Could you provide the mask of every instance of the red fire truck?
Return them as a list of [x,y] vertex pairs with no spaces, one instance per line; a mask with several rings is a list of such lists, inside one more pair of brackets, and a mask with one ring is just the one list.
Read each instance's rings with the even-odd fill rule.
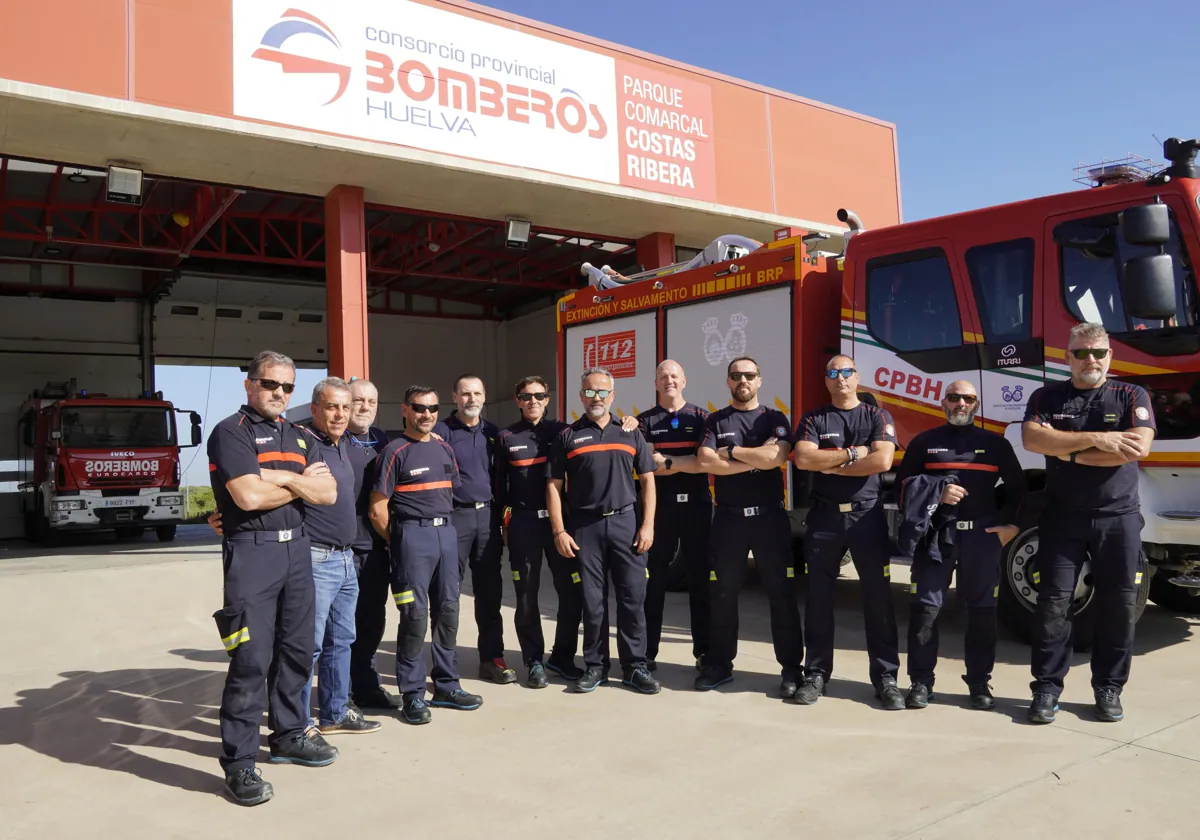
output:
[[[1043,506],[1044,458],[1022,449],[1020,428],[1028,396],[1043,383],[1070,378],[1065,357],[1067,332],[1081,320],[1102,323],[1113,338],[1112,375],[1148,388],[1156,406],[1158,437],[1140,472],[1147,568],[1140,581],[1139,615],[1148,596],[1165,608],[1200,611],[1200,298],[1196,270],[1200,254],[1200,142],[1169,140],[1163,146],[1169,166],[1157,173],[1100,166],[1092,188],[870,231],[846,209],[837,215],[850,229],[843,237],[785,229],[767,244],[718,241],[688,263],[626,277],[584,266],[597,282],[562,298],[558,304],[559,416],[578,418],[578,379],[585,366],[605,366],[615,375],[616,410],[622,414],[648,409],[656,400],[653,379],[656,361],[672,357],[685,367],[688,400],[713,410],[728,404],[725,365],[739,354],[751,355],[764,373],[759,401],[784,411],[795,424],[802,412],[828,401],[821,368],[838,351],[855,357],[864,398],[891,411],[902,450],[917,432],[945,422],[939,403],[950,381],[972,381],[981,397],[977,423],[1005,435],[1018,451],[1032,491],[1021,532],[1005,552],[1001,591],[1001,620],[1020,636],[1028,637],[1037,591],[1038,514]],[[806,474],[788,468],[789,499],[797,545],[803,537]],[[1086,645],[1092,593],[1090,570],[1085,568],[1076,591],[1076,638]]]
[[[172,541],[184,516],[184,500],[181,490],[180,449],[199,446],[202,436],[199,413],[178,410],[158,392],[127,400],[77,389],[75,379],[65,383],[51,383],[31,395],[19,413],[20,475],[19,483],[27,538],[37,541],[58,532],[114,529],[119,537],[136,537],[152,526],[161,541]],[[179,445],[176,414],[186,413],[190,420],[190,444]]]

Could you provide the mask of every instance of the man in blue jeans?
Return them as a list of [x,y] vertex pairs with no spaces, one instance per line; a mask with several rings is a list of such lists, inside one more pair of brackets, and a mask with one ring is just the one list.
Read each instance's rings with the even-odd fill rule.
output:
[[[366,720],[360,711],[349,702],[350,652],[355,636],[355,616],[359,590],[353,548],[358,532],[355,487],[355,468],[349,451],[350,443],[345,435],[352,410],[353,399],[349,385],[339,377],[327,377],[314,387],[311,406],[312,421],[301,425],[307,433],[308,446],[315,446],[335,479],[338,491],[336,504],[305,509],[305,531],[310,536],[315,597],[315,634],[313,659],[318,678],[319,731],[324,735],[369,733],[379,729],[380,723]],[[303,709],[311,709],[311,678],[302,695]]]

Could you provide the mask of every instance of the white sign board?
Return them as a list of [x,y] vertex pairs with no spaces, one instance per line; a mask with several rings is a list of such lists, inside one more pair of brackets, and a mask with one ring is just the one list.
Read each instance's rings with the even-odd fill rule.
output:
[[571,423],[580,417],[582,410],[579,394],[581,373],[587,368],[602,367],[613,373],[615,396],[612,409],[618,416],[637,414],[650,408],[655,404],[654,372],[657,364],[657,312],[649,312],[610,320],[568,327],[565,332],[564,391],[566,413],[564,419]]
[[682,365],[687,379],[685,398],[698,406],[713,411],[729,405],[730,395],[726,374],[729,361],[741,355],[752,356],[758,363],[763,377],[758,397],[761,404],[784,411],[794,427],[796,420],[791,403],[792,381],[791,286],[781,287],[672,307],[666,310],[665,355]]

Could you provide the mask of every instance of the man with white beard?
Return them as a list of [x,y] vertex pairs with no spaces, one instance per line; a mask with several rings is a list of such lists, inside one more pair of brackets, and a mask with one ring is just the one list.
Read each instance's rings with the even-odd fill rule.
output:
[[[954,518],[953,538],[934,552],[914,552],[910,578],[910,614],[908,626],[908,673],[912,682],[905,702],[909,709],[925,708],[931,697],[938,651],[938,616],[954,574],[960,602],[966,605],[967,625],[964,640],[965,677],[972,707],[988,711],[996,706],[989,684],[997,650],[996,609],[1001,551],[1016,535],[1026,492],[1025,475],[1011,445],[1003,436],[973,424],[979,403],[974,385],[966,380],[951,382],[941,403],[948,423],[916,435],[907,448],[896,479],[898,487],[916,475],[955,475],[957,481],[946,486],[931,519],[936,523]],[[1005,506],[998,509],[995,490],[998,478],[1005,484]],[[940,562],[931,561],[934,554],[940,555]]]

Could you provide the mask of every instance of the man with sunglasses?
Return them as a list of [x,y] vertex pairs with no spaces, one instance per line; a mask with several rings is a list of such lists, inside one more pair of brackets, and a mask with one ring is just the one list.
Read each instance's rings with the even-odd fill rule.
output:
[[[481,706],[482,698],[462,690],[456,652],[461,577],[456,534],[452,519],[453,493],[460,481],[455,454],[448,444],[431,436],[439,411],[437,393],[430,387],[415,384],[406,390],[403,411],[407,426],[403,436],[389,444],[380,457],[377,478],[371,493],[370,518],[377,533],[389,544],[393,563],[392,595],[399,610],[396,668],[398,686],[402,694],[401,716],[408,724],[419,725],[431,722],[430,706],[473,711]],[[433,615],[432,649],[434,692],[431,704],[426,702],[426,670],[423,655],[424,637]]]
[[[613,377],[609,371],[597,368],[583,371],[580,393],[585,415],[560,433],[552,443],[547,464],[547,506],[557,552],[566,559],[578,558],[583,596],[585,673],[574,684],[578,692],[590,692],[607,681],[609,666],[608,576],[612,577],[617,600],[618,654],[623,670],[623,684],[643,694],[657,694],[661,688],[646,666],[646,628],[644,610],[647,576],[646,553],[653,543],[656,501],[653,454],[639,430],[624,430],[610,412],[613,397]],[[634,472],[642,490],[643,520],[639,527],[636,521]],[[570,514],[565,523],[561,495],[565,480],[570,488]]]
[[832,402],[805,414],[797,426],[794,464],[798,469],[812,471],[812,505],[806,517],[804,556],[808,576],[805,629],[809,647],[804,682],[793,698],[797,704],[812,705],[822,696],[833,671],[836,585],[842,556],[849,549],[859,578],[862,595],[870,678],[884,710],[904,710],[904,698],[896,684],[899,662],[897,625],[890,589],[889,542],[887,521],[879,497],[883,486],[879,475],[891,469],[896,443],[893,420],[885,410],[859,401],[857,394],[859,378],[852,358],[838,354],[826,364],[824,381]]
[[481,417],[486,400],[484,384],[478,376],[463,373],[454,382],[453,395],[457,408],[444,420],[435,425],[432,433],[449,444],[457,460],[461,481],[454,491],[453,522],[458,542],[460,579],[464,579],[469,568],[472,582],[474,612],[478,633],[479,677],[500,684],[515,683],[517,674],[504,661],[503,624],[500,609],[502,598],[502,544],[499,506],[493,505],[494,459],[499,427]]
[[1070,330],[1066,355],[1072,379],[1045,385],[1030,395],[1022,428],[1023,446],[1046,457],[1046,505],[1039,522],[1037,568],[1038,595],[1031,652],[1032,701],[1027,714],[1031,723],[1053,723],[1071,658],[1072,599],[1083,562],[1091,558],[1095,636],[1091,659],[1094,717],[1103,722],[1118,722],[1124,716],[1120,695],[1130,673],[1138,587],[1143,572],[1138,461],[1149,453],[1156,429],[1154,412],[1146,390],[1139,386],[1107,378],[1112,359],[1108,334],[1100,324],[1081,323]]
[[697,452],[698,466],[713,475],[716,505],[712,529],[709,575],[711,624],[709,654],[693,687],[706,692],[731,681],[738,640],[738,598],[747,570],[749,553],[753,554],[768,596],[774,653],[781,668],[780,695],[786,698],[795,694],[803,660],[803,635],[797,603],[789,521],[784,506],[784,477],[780,467],[786,464],[792,443],[788,420],[782,412],[759,404],[757,395],[763,380],[756,360],[742,356],[729,362],[726,379],[731,393],[731,404],[707,417],[705,435]]
[[207,445],[212,489],[223,518],[222,533],[224,607],[213,615],[221,638],[231,659],[219,710],[226,792],[236,803],[249,806],[268,801],[274,788],[263,780],[256,767],[262,713],[268,711],[270,762],[322,766],[332,763],[339,755],[310,724],[302,698],[312,668],[315,595],[309,539],[303,527],[305,505],[331,505],[337,500],[337,483],[305,432],[282,418],[294,389],[295,365],[288,356],[265,350],[251,361],[244,385],[248,403],[213,428]]
[[[550,396],[546,382],[540,376],[527,376],[516,384],[514,397],[522,419],[500,432],[496,455],[496,498],[499,508],[509,511],[506,532],[516,603],[515,626],[523,660],[528,670],[526,686],[534,689],[548,686],[547,670],[574,683],[584,674],[574,663],[583,608],[581,579],[577,558],[565,558],[556,551],[546,500],[546,465],[552,441],[569,427],[563,422],[545,418]],[[559,603],[555,639],[549,659],[545,659],[545,644],[538,601],[543,555],[550,570]]]
[[687,573],[693,655],[698,669],[702,668],[709,646],[709,597],[708,588],[709,544],[713,512],[707,472],[699,466],[695,453],[704,437],[709,412],[685,400],[684,392],[687,382],[682,366],[674,360],[665,360],[656,367],[655,381],[658,398],[655,407],[638,415],[639,428],[654,450],[657,508],[654,543],[649,554],[648,567],[650,572],[645,605],[648,638],[647,647],[648,668],[654,672],[660,644],[669,570],[677,549],[681,547]]
[[[917,434],[908,446],[896,478],[898,486],[916,475],[955,475],[957,482],[946,486],[930,519],[934,523],[954,520],[949,540],[938,538],[940,562],[934,562],[928,551],[914,551],[910,580],[910,612],[908,628],[908,673],[912,681],[905,704],[910,709],[925,708],[932,696],[938,652],[938,616],[954,574],[959,600],[965,603],[967,618],[964,646],[965,677],[971,705],[978,710],[992,710],[996,703],[988,685],[995,660],[997,637],[996,604],[1002,548],[1016,536],[1026,492],[1026,478],[1011,444],[1001,435],[973,424],[979,401],[973,384],[962,379],[948,385],[942,407],[948,423]],[[1006,495],[1003,510],[996,505],[996,480],[1003,481]]]
[[353,547],[355,565],[358,572],[359,594],[355,615],[356,635],[350,651],[350,684],[352,701],[361,709],[393,710],[400,707],[400,700],[384,689],[374,661],[385,630],[387,605],[391,576],[391,563],[387,545],[371,526],[368,514],[370,494],[376,478],[378,456],[390,442],[385,430],[373,425],[378,412],[379,392],[370,380],[352,379],[350,385],[353,406],[348,425],[349,456],[355,470],[355,487],[358,528]]

